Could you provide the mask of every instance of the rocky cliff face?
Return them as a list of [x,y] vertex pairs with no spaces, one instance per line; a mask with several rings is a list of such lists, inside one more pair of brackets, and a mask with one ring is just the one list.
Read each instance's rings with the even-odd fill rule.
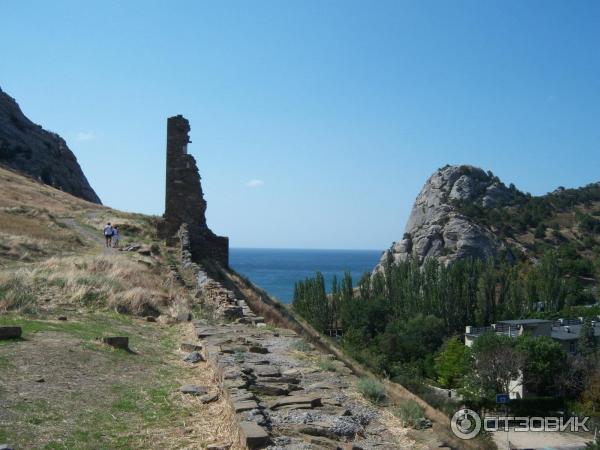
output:
[[75,156],[60,136],[46,130],[30,121],[22,112],[16,101],[0,89],[0,164],[31,176],[47,184],[78,197],[94,203],[101,203],[99,198],[89,184],[79,165]]
[[514,189],[507,188],[498,178],[476,167],[464,166],[447,166],[438,170],[428,179],[415,202],[408,220],[403,238],[384,253],[378,267],[390,258],[395,262],[404,261],[413,255],[422,261],[427,258],[436,258],[444,264],[466,257],[484,258],[495,255],[503,246],[502,242],[486,227],[459,213],[457,206],[457,202],[473,202],[485,208],[507,205],[514,196]]

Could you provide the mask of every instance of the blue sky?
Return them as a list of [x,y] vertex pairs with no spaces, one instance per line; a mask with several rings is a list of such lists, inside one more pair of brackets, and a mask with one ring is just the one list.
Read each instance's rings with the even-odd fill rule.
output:
[[96,1],[6,1],[0,5],[0,87],[15,97],[28,117],[63,136],[76,154],[86,174],[105,204],[124,210],[161,214],[164,207],[164,172],[166,117],[182,113],[192,122],[190,152],[196,156],[203,180],[209,226],[219,234],[230,235],[231,246],[302,248],[384,248],[401,236],[412,204],[425,180],[435,169],[446,164],[469,163],[491,170],[505,181],[534,194],[549,192],[559,185],[577,186],[600,180],[600,3],[596,1],[329,1]]

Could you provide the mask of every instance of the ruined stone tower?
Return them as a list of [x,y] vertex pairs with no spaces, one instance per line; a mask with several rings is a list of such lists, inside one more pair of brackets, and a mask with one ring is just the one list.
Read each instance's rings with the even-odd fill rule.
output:
[[187,146],[191,142],[189,138],[190,127],[188,120],[181,115],[168,118],[167,125],[166,195],[164,221],[160,230],[162,237],[166,239],[168,244],[172,245],[176,242],[180,228],[186,223],[189,236],[189,242],[193,260],[199,262],[205,259],[212,259],[228,266],[228,238],[215,235],[207,226],[205,215],[207,204],[204,198],[195,158],[187,153]]

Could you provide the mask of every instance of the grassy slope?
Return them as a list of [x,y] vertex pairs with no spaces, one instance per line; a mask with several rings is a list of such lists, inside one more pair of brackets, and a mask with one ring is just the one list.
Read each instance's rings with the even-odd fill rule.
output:
[[[177,347],[186,326],[166,320],[150,323],[139,317],[150,314],[165,317],[176,312],[179,304],[192,301],[185,289],[177,285],[163,266],[170,260],[166,250],[156,242],[158,253],[149,258],[128,252],[105,251],[102,246],[101,226],[108,220],[121,225],[125,241],[153,244],[155,218],[121,212],[86,202],[0,167],[0,325],[21,325],[24,331],[23,340],[0,342],[0,443],[8,442],[18,448],[107,448],[201,448],[211,442],[231,442],[234,431],[225,399],[207,405],[179,394],[177,388],[185,383],[216,387],[210,367],[192,369],[183,363]],[[127,335],[135,353],[117,351],[100,344],[96,338],[107,335]],[[67,321],[57,321],[58,316],[67,316]]]

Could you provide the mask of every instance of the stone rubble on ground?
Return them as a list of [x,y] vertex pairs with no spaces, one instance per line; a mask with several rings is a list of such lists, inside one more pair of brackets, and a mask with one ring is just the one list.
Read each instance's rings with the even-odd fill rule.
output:
[[196,363],[205,361],[205,359],[202,354],[198,351],[193,351],[187,355],[184,359],[184,361],[194,364]]
[[[318,362],[326,357],[311,346],[307,351],[299,351],[301,338],[289,330],[277,330],[270,327],[257,327],[264,321],[253,313],[245,302],[214,280],[204,280],[201,296],[215,306],[219,316],[216,321],[192,320],[195,336],[199,339],[204,357],[217,368],[222,378],[222,386],[236,414],[244,443],[249,449],[288,450],[329,449],[393,449],[412,448],[405,442],[399,442],[383,423],[379,411],[361,398],[354,389],[357,379],[348,368],[331,356],[336,372],[318,370]],[[181,349],[191,349],[188,344]]]

